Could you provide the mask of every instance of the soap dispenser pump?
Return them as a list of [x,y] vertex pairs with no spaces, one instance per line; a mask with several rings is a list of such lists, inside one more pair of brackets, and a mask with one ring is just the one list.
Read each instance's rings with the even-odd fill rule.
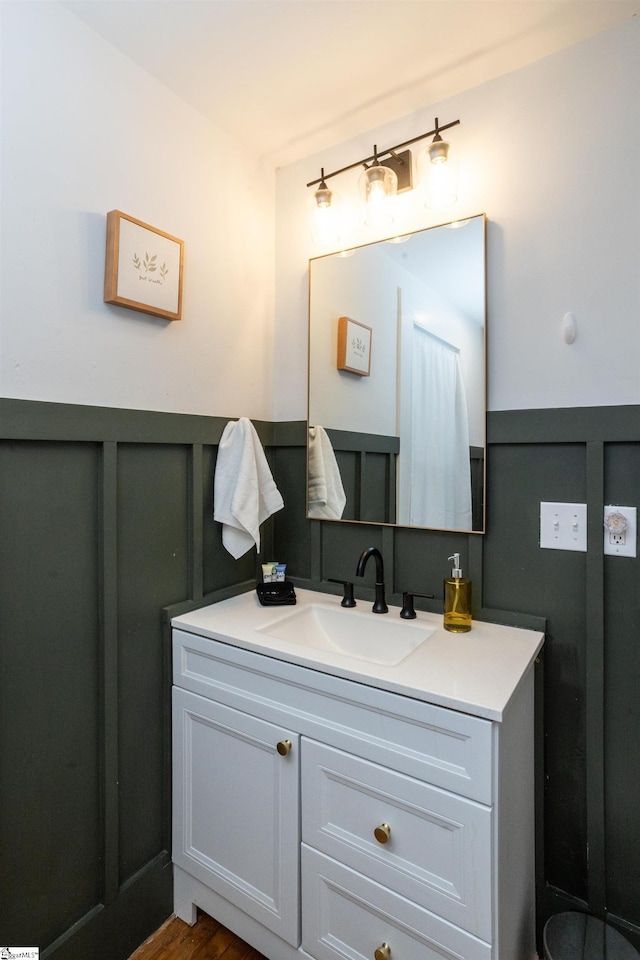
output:
[[450,632],[461,633],[471,630],[472,621],[471,608],[472,585],[470,580],[463,577],[460,565],[460,554],[456,553],[448,559],[453,561],[453,568],[450,576],[444,580],[444,628]]

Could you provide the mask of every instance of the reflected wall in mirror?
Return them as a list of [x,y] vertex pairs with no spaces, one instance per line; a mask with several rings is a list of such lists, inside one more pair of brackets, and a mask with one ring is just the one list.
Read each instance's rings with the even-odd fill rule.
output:
[[[484,533],[486,418],[486,313],[485,214],[413,233],[396,241],[384,241],[309,260],[308,517]],[[338,369],[337,350],[340,319],[346,317],[371,329],[369,377]]]

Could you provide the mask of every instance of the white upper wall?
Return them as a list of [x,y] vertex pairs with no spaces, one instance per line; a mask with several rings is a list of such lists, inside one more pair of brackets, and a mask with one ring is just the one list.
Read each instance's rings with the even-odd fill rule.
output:
[[[2,0],[2,96],[0,394],[6,397],[236,417],[271,418],[273,362],[273,171],[267,171],[241,147],[112,47],[58,3]],[[103,302],[106,212],[116,208],[185,240],[185,278],[182,321],[166,321]]]
[[[319,176],[321,166],[330,172],[371,154],[374,143],[382,149],[432,129],[435,116],[443,123],[461,119],[448,136],[461,157],[460,201],[444,219],[424,209],[418,191],[402,195],[397,233],[483,212],[488,216],[488,396],[491,410],[629,404],[640,404],[640,67],[640,18],[635,18],[582,43],[511,74],[468,91],[278,171],[276,214],[276,330],[274,411],[276,420],[306,417],[307,318],[307,259],[325,251],[313,247],[309,228],[310,190],[304,185]],[[358,171],[336,177],[329,185],[345,198],[357,190]],[[579,327],[576,342],[567,346],[561,333],[565,313],[574,312]],[[359,223],[344,240],[345,247],[377,239]]]
[[[535,64],[407,116],[277,172],[276,214],[276,328],[274,337],[274,174],[54,1],[2,0],[2,92],[0,394],[6,397],[281,420],[305,418],[307,389],[307,259],[315,254],[308,227],[309,179],[370,154],[374,143],[389,146],[432,128],[434,117],[462,120],[449,136],[462,158],[462,192],[455,216],[488,213],[489,403],[491,409],[640,403],[640,121],[640,22],[637,18]],[[105,214],[114,207],[186,240],[183,321],[169,322],[103,303]],[[398,231],[436,224],[414,194],[405,194]],[[578,317],[578,339],[569,347],[562,340],[561,323],[567,310]],[[336,178],[331,187],[347,195],[358,174]],[[347,242],[356,243],[375,239],[360,225]]]

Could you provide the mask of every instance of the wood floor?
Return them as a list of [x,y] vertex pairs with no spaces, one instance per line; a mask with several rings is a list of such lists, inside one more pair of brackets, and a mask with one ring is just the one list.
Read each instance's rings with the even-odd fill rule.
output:
[[174,916],[170,918],[132,954],[129,960],[265,960],[264,956],[242,941],[216,921],[204,913],[199,912],[196,924],[192,927]]

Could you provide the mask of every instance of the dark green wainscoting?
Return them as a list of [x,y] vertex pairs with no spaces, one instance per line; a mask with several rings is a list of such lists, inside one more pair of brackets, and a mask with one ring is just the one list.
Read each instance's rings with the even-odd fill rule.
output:
[[[397,515],[396,510],[397,492],[396,488],[397,460],[400,445],[399,438],[389,436],[328,429],[327,434],[335,454],[346,498],[342,519],[369,522],[395,523]],[[470,447],[470,464],[472,511],[472,529],[481,531],[484,524],[484,448]]]
[[[0,399],[0,661],[3,675],[0,707],[0,943],[41,946],[44,957],[67,960],[122,960],[173,911],[170,852],[169,731],[170,657],[161,609],[178,601],[222,598],[256,576],[255,551],[236,563],[224,550],[212,515],[213,477],[217,447],[226,420],[211,418]],[[271,444],[272,425],[256,424],[265,445]],[[264,541],[270,553],[273,525],[265,524]]]
[[375,521],[393,523],[396,518],[396,460],[399,449],[399,439],[395,437],[328,429],[327,433],[336,457],[347,501],[342,516],[344,520]]
[[[296,583],[334,592],[328,578],[354,579],[358,553],[371,543],[382,547],[389,593],[396,603],[404,590],[437,594],[424,608],[439,611],[448,556],[458,550],[474,585],[474,616],[546,630],[544,672],[538,667],[542,738],[538,758],[538,926],[550,913],[569,908],[588,909],[608,919],[640,947],[640,700],[636,692],[639,669],[640,582],[638,561],[603,556],[602,504],[640,505],[640,409],[636,407],[500,412],[488,416],[487,535],[468,535],[305,519],[305,423],[255,423],[287,506],[263,526],[263,552],[234,561],[221,546],[220,529],[212,517],[213,473],[224,419],[0,399],[0,783],[0,942],[38,946],[49,960],[122,960],[171,913],[169,700],[170,666],[168,612],[216,600],[253,587],[261,558],[283,560]],[[587,502],[589,509],[589,551],[583,554],[539,549],[539,503],[543,500]],[[358,597],[373,599],[372,571],[368,570]]]

